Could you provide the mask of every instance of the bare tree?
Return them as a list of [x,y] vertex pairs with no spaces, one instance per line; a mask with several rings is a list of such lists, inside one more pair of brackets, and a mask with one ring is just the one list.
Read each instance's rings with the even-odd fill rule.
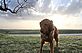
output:
[[[29,8],[34,7],[33,3],[29,2],[27,1],[29,0],[23,0],[23,2],[20,2],[20,0],[14,0],[17,1],[17,4],[12,11],[11,7],[10,9],[8,5],[10,1],[11,2],[12,1],[5,0],[1,0],[0,2],[1,6],[0,4],[0,10],[2,11],[6,11],[4,12],[10,11],[12,13],[17,14],[18,11],[23,8]],[[37,1],[39,0],[35,0]],[[7,3],[6,4],[6,2],[7,2]]]

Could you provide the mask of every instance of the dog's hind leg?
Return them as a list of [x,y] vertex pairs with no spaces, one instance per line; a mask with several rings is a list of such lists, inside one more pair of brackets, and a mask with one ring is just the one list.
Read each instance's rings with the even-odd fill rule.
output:
[[58,46],[58,37],[59,36],[55,37],[56,45],[57,48]]

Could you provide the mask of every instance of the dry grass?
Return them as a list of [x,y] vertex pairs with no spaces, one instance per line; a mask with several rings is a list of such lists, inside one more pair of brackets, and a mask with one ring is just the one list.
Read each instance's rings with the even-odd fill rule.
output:
[[[34,36],[8,36],[7,34],[7,37],[5,33],[4,35],[1,35],[0,38],[0,53],[39,53],[40,45],[40,37]],[[55,52],[56,53],[82,53],[82,36],[59,36],[59,46],[57,49],[56,47],[54,48]],[[43,53],[49,53],[49,45],[47,44],[48,45],[44,45],[43,49]]]

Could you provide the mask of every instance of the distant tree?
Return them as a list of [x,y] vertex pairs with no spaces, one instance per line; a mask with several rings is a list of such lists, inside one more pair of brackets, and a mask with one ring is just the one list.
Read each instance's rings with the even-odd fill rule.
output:
[[[14,7],[12,8],[14,8],[13,11],[10,7],[9,9],[10,6],[8,5],[12,5],[8,3],[12,2],[12,0],[0,0],[0,10],[2,11],[6,11],[4,12],[10,11],[12,13],[17,14],[20,9],[27,8],[27,9],[31,8],[35,6],[36,1],[39,1],[37,0],[21,0],[23,1],[19,0],[13,0],[13,1],[17,1],[17,5]],[[29,1],[30,1],[30,2],[29,3]]]

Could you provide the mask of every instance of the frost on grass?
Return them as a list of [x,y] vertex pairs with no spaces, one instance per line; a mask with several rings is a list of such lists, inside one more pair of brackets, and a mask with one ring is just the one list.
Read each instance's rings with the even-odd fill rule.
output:
[[[10,36],[6,35],[8,36],[0,37],[0,53],[38,53],[40,48],[40,37],[28,36]],[[55,46],[54,50],[56,50],[53,52],[57,53],[55,52],[66,53],[82,53],[82,36],[60,36],[59,39],[59,46],[57,49]],[[44,44],[43,51],[45,53],[47,52],[48,53],[50,52],[49,45],[50,44],[46,44],[45,46]]]

